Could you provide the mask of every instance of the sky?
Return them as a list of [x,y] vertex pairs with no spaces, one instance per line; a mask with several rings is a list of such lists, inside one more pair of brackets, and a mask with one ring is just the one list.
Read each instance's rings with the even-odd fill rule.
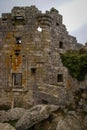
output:
[[43,12],[47,11],[45,10],[49,10],[53,7],[56,8],[63,17],[63,24],[66,25],[67,31],[68,29],[69,34],[76,37],[78,42],[84,44],[87,42],[87,0],[0,0],[0,16],[3,13],[11,12],[11,9],[15,6],[29,6],[34,5],[40,10]]

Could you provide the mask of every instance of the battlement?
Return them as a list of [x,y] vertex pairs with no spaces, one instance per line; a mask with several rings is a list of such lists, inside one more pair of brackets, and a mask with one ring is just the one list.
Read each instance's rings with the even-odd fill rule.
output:
[[2,16],[2,20],[12,19],[11,18],[11,13],[3,13]]

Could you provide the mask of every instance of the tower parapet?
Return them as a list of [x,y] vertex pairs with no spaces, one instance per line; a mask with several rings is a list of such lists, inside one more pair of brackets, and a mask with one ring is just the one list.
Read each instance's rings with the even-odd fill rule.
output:
[[53,19],[50,15],[46,14],[41,14],[37,16],[37,19],[40,25],[51,26],[53,21]]
[[62,25],[62,15],[59,14],[59,11],[54,8],[51,8],[50,10],[50,14],[51,14],[53,18],[56,23],[56,24],[58,27],[61,23]]

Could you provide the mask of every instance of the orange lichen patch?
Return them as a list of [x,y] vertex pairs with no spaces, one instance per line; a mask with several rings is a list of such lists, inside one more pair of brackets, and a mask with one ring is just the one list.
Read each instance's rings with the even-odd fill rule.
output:
[[70,80],[67,80],[67,88],[70,88],[71,86]]
[[24,71],[23,72],[22,83],[25,84],[26,84],[26,76],[27,74],[26,73],[28,72]]
[[23,85],[26,84],[26,79],[22,79],[22,83]]
[[21,67],[22,61],[22,57],[20,56],[15,56],[15,54],[12,58],[12,70],[15,71],[19,68]]
[[6,36],[7,39],[9,39],[13,37],[13,34],[10,32],[8,32]]
[[10,63],[9,62],[9,54],[7,54],[6,59],[6,67],[9,67]]
[[21,50],[21,45],[15,45],[13,48],[13,50]]

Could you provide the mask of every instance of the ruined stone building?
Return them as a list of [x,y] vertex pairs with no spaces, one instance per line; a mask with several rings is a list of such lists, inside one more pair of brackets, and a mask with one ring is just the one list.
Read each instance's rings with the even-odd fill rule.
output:
[[77,81],[71,79],[68,73],[68,71],[66,67],[64,67],[61,61],[60,54],[61,53],[65,52],[70,49],[75,50],[79,48],[80,44],[77,43],[76,38],[70,35],[69,34],[64,24],[63,25],[62,17],[57,10],[53,8],[49,11],[46,11],[46,13],[43,13],[40,11],[34,6],[29,6],[31,7],[14,7],[11,12],[12,13],[3,13],[1,18],[0,19],[0,104],[6,103],[8,105],[14,104],[14,106],[20,106],[22,105],[26,107],[28,106],[32,106],[34,104],[43,103],[48,104],[46,103],[61,104],[63,105],[67,100],[71,95],[67,94],[69,90],[73,88],[73,86],[72,82],[76,82]]

